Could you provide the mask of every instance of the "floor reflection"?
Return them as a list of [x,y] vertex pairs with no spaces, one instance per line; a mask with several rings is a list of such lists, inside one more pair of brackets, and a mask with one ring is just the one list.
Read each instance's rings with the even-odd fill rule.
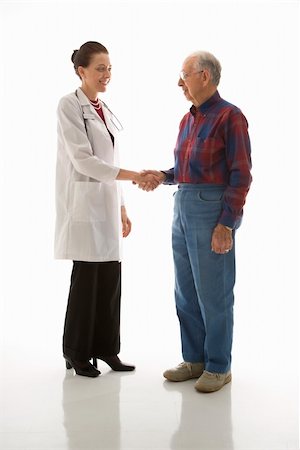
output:
[[[164,382],[164,388],[169,391],[176,391],[181,393],[181,409],[178,427],[173,434],[170,443],[171,450],[184,449],[199,449],[234,450],[234,446],[232,434],[231,394],[231,384],[229,384],[219,391],[211,394],[202,394],[195,391],[194,386],[194,380],[183,383],[171,383],[167,381]],[[195,396],[198,397],[198,402],[195,402]]]
[[66,373],[63,383],[63,395],[62,402],[64,414],[64,427],[65,427],[69,450],[80,449],[98,448],[113,449],[120,449],[120,422],[119,399],[121,377],[117,374],[110,372],[94,379],[78,376],[74,376],[72,369]]

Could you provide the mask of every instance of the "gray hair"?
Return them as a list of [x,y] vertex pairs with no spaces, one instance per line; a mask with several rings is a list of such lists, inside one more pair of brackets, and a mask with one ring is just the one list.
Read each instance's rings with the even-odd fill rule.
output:
[[221,65],[217,58],[209,52],[203,51],[198,51],[189,55],[187,59],[194,58],[195,56],[194,66],[196,70],[200,70],[207,69],[211,76],[211,80],[213,84],[217,86],[219,83],[221,75]]

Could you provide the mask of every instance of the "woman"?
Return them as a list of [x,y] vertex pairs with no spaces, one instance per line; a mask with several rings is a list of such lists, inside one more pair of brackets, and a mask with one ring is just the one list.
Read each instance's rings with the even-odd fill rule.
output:
[[[136,368],[132,365],[123,364],[117,356],[120,350],[121,241],[122,237],[127,237],[131,230],[131,223],[126,212],[118,180],[129,180],[142,186],[149,182],[158,184],[158,180],[134,171],[120,169],[119,164],[117,142],[120,123],[104,103],[98,97],[98,93],[105,92],[111,77],[111,65],[107,49],[98,42],[87,42],[73,52],[72,59],[76,74],[81,78],[81,87],[61,99],[58,106],[58,143],[56,185],[56,207],[57,211],[55,243],[55,258],[73,260],[73,268],[63,336],[63,352],[67,368],[74,368],[78,375],[96,377],[101,373],[97,368],[97,357],[105,362],[115,371],[130,371]],[[93,358],[94,366],[89,362]]]

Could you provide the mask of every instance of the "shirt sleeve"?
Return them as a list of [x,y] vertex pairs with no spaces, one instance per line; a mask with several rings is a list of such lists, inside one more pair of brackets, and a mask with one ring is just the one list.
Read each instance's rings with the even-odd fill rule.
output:
[[164,182],[162,183],[165,185],[172,185],[177,184],[174,180],[174,168],[170,168],[172,169],[164,170],[160,171],[163,172],[166,176],[166,178]]
[[115,180],[119,172],[120,168],[114,166],[107,163],[93,154],[91,144],[87,136],[80,106],[70,98],[65,97],[60,100],[57,110],[58,122],[58,135],[76,171],[87,176],[103,182],[109,182]]
[[248,124],[246,119],[240,111],[235,111],[230,114],[227,124],[227,129],[225,134],[226,142],[226,160],[229,173],[228,184],[224,194],[223,210],[219,220],[219,223],[232,228],[237,228],[241,222],[246,196],[249,190],[252,179],[250,171],[252,166],[251,157],[251,147],[248,132]]

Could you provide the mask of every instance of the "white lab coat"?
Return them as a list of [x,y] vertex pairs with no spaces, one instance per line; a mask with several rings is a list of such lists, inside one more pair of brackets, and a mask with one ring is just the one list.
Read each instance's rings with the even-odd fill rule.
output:
[[103,111],[107,126],[114,138],[114,146],[104,123],[81,89],[79,87],[76,92],[66,95],[60,100],[57,111],[58,117],[58,142],[56,176],[56,219],[55,242],[55,258],[97,262],[121,260],[122,239],[121,208],[123,202],[120,184],[116,179],[119,170],[118,141],[118,130],[111,112],[102,104]]

